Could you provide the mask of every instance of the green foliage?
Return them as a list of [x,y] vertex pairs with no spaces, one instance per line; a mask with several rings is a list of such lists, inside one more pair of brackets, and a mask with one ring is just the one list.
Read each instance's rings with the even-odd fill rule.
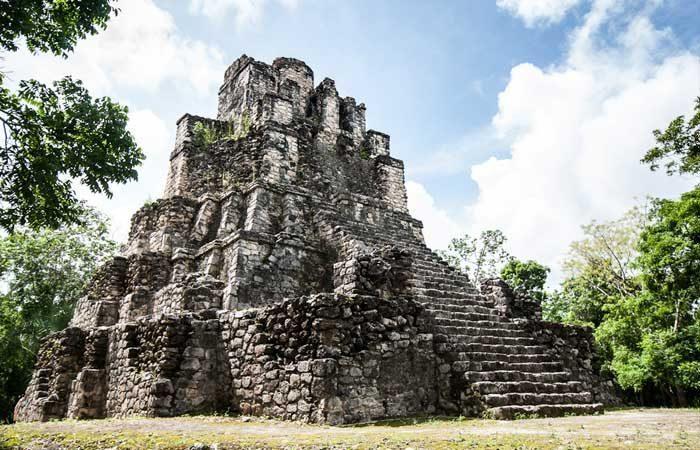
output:
[[696,174],[700,173],[700,96],[696,100],[695,115],[686,122],[684,116],[679,116],[671,122],[665,131],[654,130],[653,133],[658,145],[647,151],[641,162],[649,164],[652,170],[658,169],[662,161],[668,175],[676,173],[681,174],[687,173]]
[[219,136],[218,132],[214,125],[208,124],[202,122],[198,122],[193,126],[193,131],[194,145],[201,148],[206,147],[212,144],[218,140]]
[[643,290],[640,294],[608,309],[610,317],[601,327],[599,334],[602,340],[607,343],[613,356],[611,366],[617,376],[621,386],[639,391],[647,385],[676,396],[678,404],[685,404],[685,389],[697,389],[700,376],[700,324],[698,320],[700,281],[697,275],[700,267],[700,187],[681,195],[679,200],[657,200],[650,214],[650,223],[640,235],[637,264],[640,270]]
[[364,147],[361,147],[359,150],[359,155],[361,159],[368,160],[370,157],[370,153],[368,149]]
[[511,257],[504,247],[507,239],[501,230],[484,230],[477,239],[466,234],[461,238],[454,238],[450,243],[447,251],[440,251],[441,256],[450,264],[462,270],[468,274],[471,280],[477,283],[485,279],[495,277],[503,266]]
[[81,209],[72,186],[72,180],[77,179],[93,192],[111,195],[110,182],[122,183],[137,179],[136,167],[143,161],[143,154],[126,128],[128,119],[127,109],[105,97],[93,99],[79,81],[67,77],[54,83],[52,89],[34,80],[22,81],[16,94],[0,86],[0,119],[5,136],[4,145],[0,150],[0,226],[11,231],[16,225],[27,225],[34,228],[47,226],[54,228],[66,223],[74,223],[80,217]]
[[646,222],[647,213],[645,206],[632,208],[619,219],[601,223],[593,222],[582,227],[584,236],[581,240],[573,242],[563,266],[566,277],[557,292],[550,294],[551,299],[546,300],[543,305],[543,316],[549,320],[591,325],[597,328],[605,318],[607,305],[615,304],[625,297],[637,294],[642,287],[635,261],[638,256],[637,243],[640,234]]
[[[93,192],[111,195],[109,183],[124,183],[138,178],[135,169],[143,159],[143,154],[126,128],[128,118],[127,109],[105,97],[93,99],[79,81],[67,77],[48,86],[33,80],[20,81],[17,93],[2,86],[3,79],[0,74],[0,209],[0,227],[11,232],[15,226],[27,225],[33,228],[50,227],[76,223],[81,213],[72,184],[75,180],[83,183]],[[49,51],[65,57],[73,48],[77,40],[104,28],[111,14],[118,12],[107,0],[85,1],[80,2],[60,0],[18,0],[0,2],[0,47],[8,51],[16,51],[18,39],[24,39],[31,51]]]
[[31,230],[19,228],[0,239],[0,362],[0,420],[11,416],[11,408],[26,387],[31,371],[40,340],[49,333],[65,328],[71,316],[75,302],[83,291],[90,276],[99,265],[116,251],[116,245],[108,236],[108,226],[104,218],[94,211],[82,208],[79,225],[64,226],[56,230],[48,229]]
[[559,291],[554,291],[552,292],[547,292],[542,302],[542,317],[544,321],[558,322],[562,323],[567,321],[569,306],[569,300]]
[[666,323],[676,330],[693,319],[700,305],[700,231],[700,186],[682,195],[679,200],[659,200],[655,202],[652,214],[654,219],[650,226],[645,229],[641,236],[639,247],[641,253],[639,264],[642,270],[645,287],[672,315]]
[[249,116],[247,112],[243,112],[241,122],[241,127],[239,132],[235,139],[238,139],[247,136],[250,131],[251,127],[251,121]]
[[240,126],[238,130],[235,129],[235,125],[233,121],[229,121],[222,125],[219,123],[211,123],[197,122],[193,128],[193,141],[195,146],[199,148],[204,148],[213,144],[221,140],[231,140],[236,141],[247,136],[250,132],[251,124],[249,117],[247,113],[243,113]]
[[27,46],[31,51],[51,52],[60,56],[67,57],[68,52],[72,51],[78,40],[97,33],[100,29],[104,29],[112,13],[117,14],[118,9],[111,5],[109,0],[74,1],[60,0],[13,0],[0,2],[0,47],[7,51],[14,51],[18,50],[17,41],[23,37]]
[[652,389],[665,395],[681,406],[686,403],[686,390],[697,389],[700,378],[700,327],[698,320],[700,280],[697,276],[700,268],[700,187],[682,195],[679,200],[655,200],[648,212],[637,207],[618,220],[584,227],[584,239],[572,244],[569,256],[564,266],[568,276],[548,305],[545,301],[545,315],[565,322],[584,323],[594,326],[604,370],[613,373],[622,387],[637,392]]
[[502,269],[500,274],[501,278],[505,281],[517,292],[521,292],[536,300],[543,301],[546,296],[544,287],[550,270],[549,268],[533,260],[521,261],[513,258],[508,261]]

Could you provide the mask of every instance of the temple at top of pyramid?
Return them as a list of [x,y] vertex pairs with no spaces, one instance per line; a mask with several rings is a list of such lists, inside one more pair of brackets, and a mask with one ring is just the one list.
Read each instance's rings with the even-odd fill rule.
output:
[[603,404],[616,402],[611,383],[599,376],[591,329],[543,322],[539,302],[512,291],[502,280],[489,280],[478,286],[424,245],[421,222],[411,217],[407,209],[403,162],[390,156],[390,136],[365,128],[365,106],[348,97],[340,97],[330,78],[314,86],[313,72],[302,60],[279,58],[269,65],[243,55],[228,68],[219,92],[218,119],[184,115],[177,123],[176,143],[170,158],[164,197],[137,210],[121,254],[105,264],[95,275],[77,304],[70,327],[44,340],[30,385],[15,409],[15,420],[118,417],[133,414],[162,416],[223,411],[333,424],[415,415],[442,414],[511,418],[521,414],[553,415],[601,412]]
[[[389,156],[389,135],[365,129],[365,106],[348,97],[339,97],[333,81],[327,78],[314,88],[313,72],[303,61],[280,57],[270,65],[242,56],[229,67],[219,93],[218,119],[214,120],[186,115],[179,120],[176,143],[171,158],[164,199],[142,208],[134,217],[124,255],[137,261],[136,254],[169,259],[176,274],[167,281],[165,274],[150,273],[160,281],[147,282],[153,298],[136,300],[133,313],[119,315],[120,320],[135,318],[139,314],[187,309],[183,303],[175,304],[170,292],[155,293],[159,282],[179,281],[191,273],[204,273],[225,283],[221,309],[235,309],[272,303],[286,297],[333,290],[333,263],[363,248],[364,241],[339,239],[337,217],[379,225],[387,221],[401,227],[413,241],[422,242],[420,222],[408,216],[402,162]],[[106,314],[104,323],[96,322],[91,299],[80,306],[74,323],[111,324],[116,320],[116,302]],[[144,256],[145,271],[153,266],[148,256]]]

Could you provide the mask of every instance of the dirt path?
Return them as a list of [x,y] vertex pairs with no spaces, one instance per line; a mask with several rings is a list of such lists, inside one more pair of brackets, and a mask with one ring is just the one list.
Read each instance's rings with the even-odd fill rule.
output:
[[119,420],[65,421],[36,424],[22,424],[0,427],[0,448],[62,449],[67,448],[96,449],[100,448],[129,449],[134,448],[183,449],[195,443],[216,444],[219,449],[256,448],[343,448],[418,448],[567,449],[586,449],[591,448],[700,449],[700,409],[631,409],[609,412],[604,415],[510,421],[442,419],[413,420],[347,427],[330,427],[244,418],[212,417],[191,417],[151,419],[137,418]]

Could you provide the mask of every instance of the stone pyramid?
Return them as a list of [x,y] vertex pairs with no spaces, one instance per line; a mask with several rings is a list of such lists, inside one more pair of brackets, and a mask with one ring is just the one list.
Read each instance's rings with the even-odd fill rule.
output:
[[413,415],[440,414],[510,418],[528,414],[551,415],[601,412],[602,404],[614,401],[610,387],[597,373],[591,329],[541,322],[539,303],[514,294],[501,280],[490,280],[478,290],[463,273],[451,267],[424,244],[421,222],[411,217],[407,210],[403,162],[390,156],[390,136],[365,128],[365,105],[338,94],[333,80],[325,79],[315,87],[312,70],[302,61],[279,57],[270,66],[243,55],[227,69],[220,91],[217,120],[185,115],[179,121],[163,199],[143,206],[133,217],[129,238],[121,253],[98,271],[78,304],[70,327],[45,339],[29,387],[15,410],[16,421],[116,417],[131,415],[165,416],[226,411],[321,423],[339,424]]

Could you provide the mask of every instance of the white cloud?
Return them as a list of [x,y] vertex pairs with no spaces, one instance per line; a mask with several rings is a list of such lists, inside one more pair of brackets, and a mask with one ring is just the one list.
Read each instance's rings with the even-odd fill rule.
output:
[[568,11],[579,4],[582,0],[496,0],[497,6],[522,19],[529,28],[539,24],[549,24],[556,23],[562,20]]
[[[690,112],[694,98],[700,90],[700,57],[685,51],[674,51],[670,45],[672,35],[669,30],[658,30],[652,25],[646,9],[629,18],[609,1],[596,1],[581,27],[572,32],[569,52],[565,61],[557,66],[542,68],[526,63],[513,67],[507,87],[498,96],[499,109],[492,121],[494,133],[512,143],[509,159],[492,158],[471,168],[471,176],[479,188],[478,200],[467,208],[473,230],[500,227],[509,237],[512,250],[517,256],[536,259],[552,267],[554,278],[560,277],[559,264],[571,241],[580,237],[580,226],[594,219],[604,220],[616,217],[646,195],[669,197],[688,189],[697,181],[652,172],[638,161],[653,144],[652,129],[665,127],[676,115]],[[598,37],[601,26],[612,22],[621,30],[612,45],[602,46]]]
[[190,92],[205,94],[216,88],[221,81],[225,66],[221,52],[201,41],[193,40],[181,36],[171,14],[157,7],[152,0],[131,0],[120,3],[121,12],[109,22],[105,30],[78,43],[74,52],[66,60],[46,54],[33,55],[26,50],[6,55],[6,67],[12,70],[11,77],[16,80],[32,77],[48,82],[70,73],[84,82],[89,89],[99,94],[108,93],[119,87],[134,88],[155,92],[165,82],[172,82]]
[[125,242],[129,231],[131,215],[146,201],[161,198],[168,169],[169,155],[173,144],[174,134],[169,126],[151,110],[138,110],[130,112],[128,127],[138,144],[143,150],[146,156],[144,163],[139,169],[139,181],[111,186],[113,196],[110,200],[104,196],[90,193],[88,189],[81,185],[76,187],[79,196],[108,215],[112,223],[112,237],[119,242]]
[[436,249],[446,249],[451,239],[461,234],[461,227],[451,218],[447,212],[437,207],[432,196],[427,191],[423,185],[414,181],[408,180],[406,184],[409,210],[412,216],[422,221],[424,226],[424,235],[427,246]]
[[[224,18],[231,9],[234,15],[237,27],[241,27],[258,23],[262,16],[268,0],[191,0],[189,9],[192,14],[202,14],[213,20],[220,21]],[[278,3],[287,9],[292,10],[298,7],[300,0],[277,0]]]

